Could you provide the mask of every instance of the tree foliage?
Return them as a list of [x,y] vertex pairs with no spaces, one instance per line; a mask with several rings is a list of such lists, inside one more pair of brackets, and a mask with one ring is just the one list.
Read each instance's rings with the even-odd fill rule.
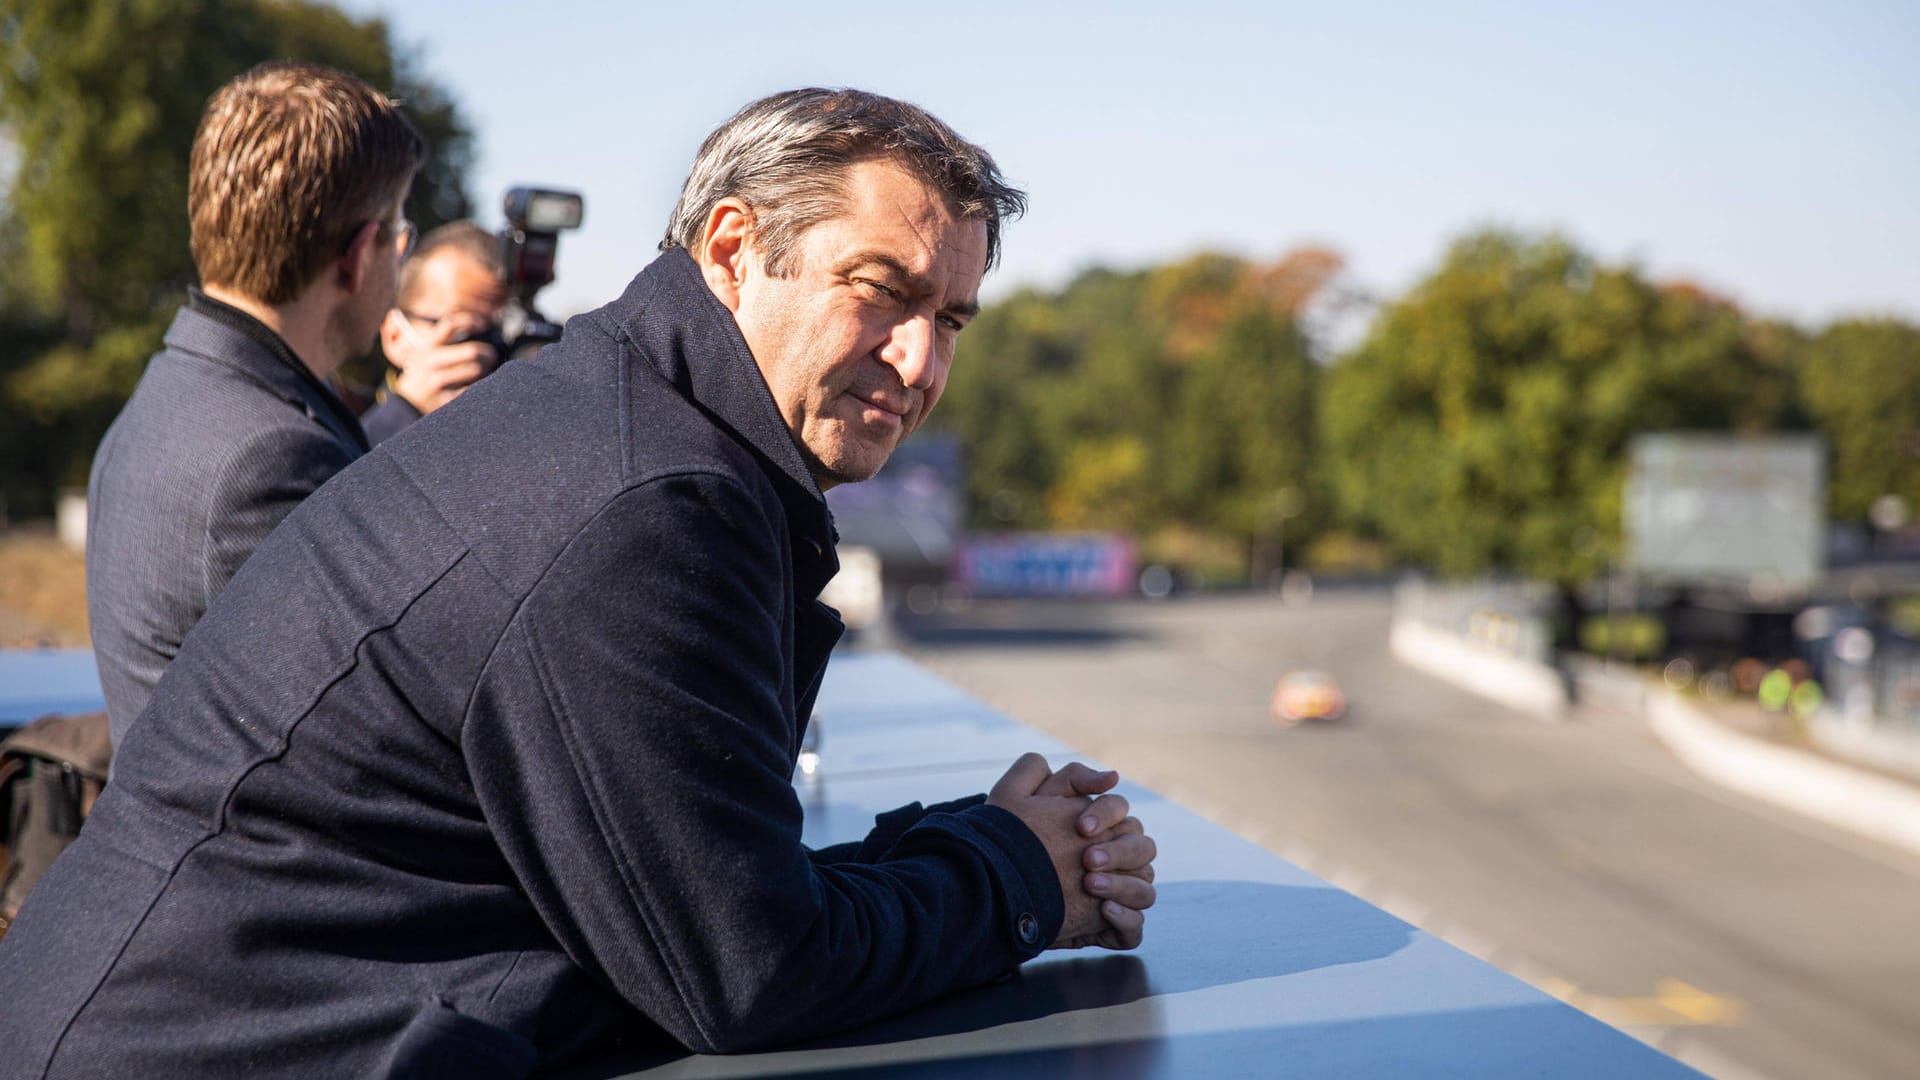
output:
[[1903,496],[1909,508],[1920,508],[1920,328],[1885,318],[1845,320],[1834,324],[1809,342],[1801,369],[1802,399],[1827,439],[1830,453],[1830,509],[1835,518],[1864,522],[1874,501],[1885,495]]
[[1567,585],[1585,580],[1617,554],[1625,446],[1636,432],[1675,430],[1766,430],[1794,420],[1789,352],[1779,333],[1762,333],[1730,303],[1691,285],[1657,285],[1632,267],[1603,266],[1564,240],[1487,230],[1458,240],[1437,271],[1380,313],[1364,344],[1327,374],[1321,405],[1323,447],[1336,503],[1346,517],[1385,538],[1400,554],[1454,575],[1503,568]]
[[1185,527],[1232,537],[1257,561],[1286,527],[1298,531],[1312,478],[1314,367],[1296,315],[1338,265],[1337,256],[1315,251],[1268,267],[1209,253],[1145,272],[1086,271],[1059,293],[1025,291],[985,310],[964,335],[953,379],[935,422],[964,436],[968,447],[970,500],[976,524],[986,527],[1112,529],[1149,537],[1165,529]]
[[471,157],[471,135],[455,104],[392,44],[383,20],[359,20],[313,0],[11,0],[0,12],[0,135],[17,158],[0,226],[0,436],[10,466],[0,473],[0,491],[19,509],[43,509],[55,485],[82,481],[93,448],[154,350],[193,276],[186,213],[187,161],[200,112],[211,93],[234,75],[264,60],[283,57],[315,61],[353,72],[402,99],[430,144],[430,163],[415,183],[408,211],[424,228],[469,212],[464,176]]
[[1888,319],[1842,321],[1811,337],[1789,323],[1756,318],[1696,283],[1652,280],[1634,265],[1605,265],[1561,237],[1488,230],[1460,237],[1429,277],[1377,312],[1363,342],[1323,370],[1312,363],[1302,315],[1320,296],[1339,295],[1337,255],[1306,249],[1269,266],[1212,254],[1132,273],[1090,270],[1056,293],[1027,290],[985,310],[965,336],[940,421],[967,440],[974,524],[985,527],[1117,529],[1151,541],[1165,532],[1230,539],[1256,574],[1273,564],[1279,544],[1358,550],[1377,540],[1395,556],[1455,576],[1501,569],[1572,587],[1603,570],[1620,555],[1622,490],[1629,439],[1644,431],[1764,432],[1818,427],[1831,445],[1832,512],[1863,519],[1875,498],[1896,493],[1920,508],[1920,328]]

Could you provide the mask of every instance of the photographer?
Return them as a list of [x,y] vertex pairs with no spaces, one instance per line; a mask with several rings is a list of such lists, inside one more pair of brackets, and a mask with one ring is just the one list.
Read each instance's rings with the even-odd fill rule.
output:
[[443,405],[493,369],[501,360],[500,318],[512,295],[503,276],[498,238],[468,220],[446,224],[428,233],[400,271],[396,306],[386,314],[379,338],[392,369],[377,401],[360,419],[370,441],[376,445]]

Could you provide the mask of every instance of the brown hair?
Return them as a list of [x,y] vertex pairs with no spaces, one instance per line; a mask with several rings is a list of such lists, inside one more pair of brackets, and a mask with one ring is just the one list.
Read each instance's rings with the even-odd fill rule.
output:
[[460,220],[441,225],[427,233],[401,267],[397,287],[397,302],[401,308],[409,307],[419,285],[420,272],[429,258],[443,252],[460,255],[497,277],[501,276],[503,268],[499,238],[470,220]]
[[394,101],[353,76],[314,64],[277,61],[260,65],[229,82],[209,99],[192,146],[188,197],[192,252],[203,284],[224,286],[265,304],[294,301],[318,276],[327,262],[343,254],[355,233],[368,221],[379,221],[383,235],[390,235],[387,217],[425,158],[425,142]]

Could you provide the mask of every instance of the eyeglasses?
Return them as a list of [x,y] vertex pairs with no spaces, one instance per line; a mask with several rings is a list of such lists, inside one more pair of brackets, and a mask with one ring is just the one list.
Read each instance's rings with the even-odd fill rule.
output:
[[418,228],[410,219],[402,218],[395,228],[395,246],[398,257],[404,259],[410,255],[418,237]]

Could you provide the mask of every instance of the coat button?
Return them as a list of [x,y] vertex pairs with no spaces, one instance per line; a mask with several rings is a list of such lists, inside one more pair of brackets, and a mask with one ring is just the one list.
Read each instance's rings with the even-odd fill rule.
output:
[[1017,927],[1019,936],[1022,942],[1029,946],[1036,946],[1040,944],[1041,932],[1037,919],[1030,913],[1024,913],[1019,916]]

